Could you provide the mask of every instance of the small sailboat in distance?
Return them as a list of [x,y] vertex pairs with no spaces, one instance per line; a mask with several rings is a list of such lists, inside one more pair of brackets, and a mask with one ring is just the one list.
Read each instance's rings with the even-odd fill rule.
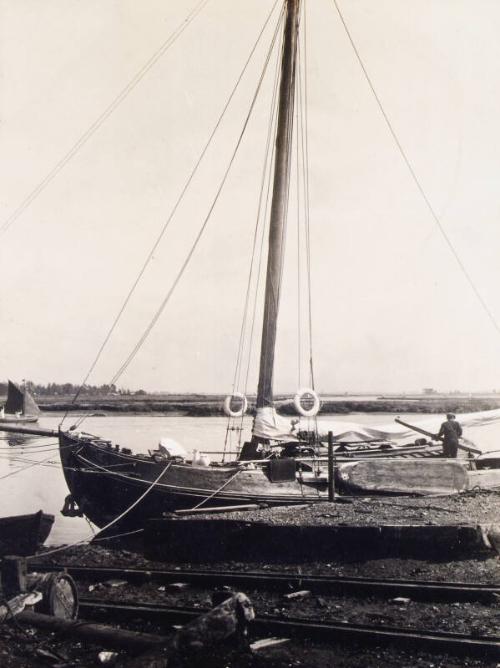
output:
[[4,424],[21,423],[32,423],[38,421],[40,410],[35,400],[24,383],[22,387],[8,379],[7,401],[0,411],[0,425]]

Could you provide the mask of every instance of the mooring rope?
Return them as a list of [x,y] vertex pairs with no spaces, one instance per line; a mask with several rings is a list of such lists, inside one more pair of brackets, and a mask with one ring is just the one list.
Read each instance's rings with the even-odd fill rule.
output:
[[[110,522],[100,529],[100,532],[106,531],[109,528],[125,517],[132,510],[148,495],[159,482],[160,480],[170,468],[173,462],[169,462],[157,477],[139,497],[125,510],[116,517]],[[63,551],[75,546],[84,544],[94,537],[92,535],[68,545],[61,546],[47,552],[43,553],[43,555],[32,555],[26,558],[31,559],[42,556],[45,556]]]
[[[29,469],[34,467],[38,465],[42,465],[47,462],[53,459],[54,455],[53,454],[48,457],[44,459],[35,462],[25,467],[18,469],[0,477],[0,481]],[[71,444],[67,446],[60,446],[59,450],[64,448],[73,447]]]
[[239,469],[214,492],[204,499],[199,503],[190,510],[195,510],[199,508],[222,491],[233,479],[240,473],[241,469]]

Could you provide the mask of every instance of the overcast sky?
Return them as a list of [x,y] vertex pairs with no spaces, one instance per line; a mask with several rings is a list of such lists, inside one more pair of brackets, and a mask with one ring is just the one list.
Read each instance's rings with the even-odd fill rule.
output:
[[[317,388],[322,392],[419,390],[428,386],[443,390],[489,390],[500,387],[500,336],[468,284],[409,175],[359,67],[332,0],[307,0],[307,59],[311,214],[313,341]],[[92,137],[0,238],[1,371],[4,378],[79,382],[84,377],[146,256],[178,196],[273,5],[273,0],[209,0],[203,10]],[[499,261],[500,237],[500,4],[494,0],[340,0],[344,16],[387,114],[452,244],[494,317],[500,321]],[[85,0],[0,0],[0,224],[4,222],[54,167],[197,4],[196,0]],[[137,389],[180,391],[231,391],[256,214],[273,77],[267,76],[232,171],[193,258],[154,330],[117,385]],[[277,18],[275,13],[209,153],[89,382],[107,383],[124,361],[170,287],[208,211],[247,113]],[[275,388],[294,392],[298,384],[297,321],[294,209],[292,202],[286,278],[279,327]],[[255,391],[257,361],[250,374],[249,391]]]

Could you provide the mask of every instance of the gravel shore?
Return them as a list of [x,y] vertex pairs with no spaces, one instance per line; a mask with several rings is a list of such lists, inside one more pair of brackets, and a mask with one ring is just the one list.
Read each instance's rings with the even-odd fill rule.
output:
[[[283,572],[296,576],[312,574],[488,584],[500,586],[500,563],[495,551],[473,558],[449,560],[427,559],[356,559],[344,561],[273,564],[263,562],[227,563],[170,563],[147,560],[141,553],[112,548],[101,543],[74,547],[45,557],[41,553],[36,561],[58,568],[71,565],[159,570],[205,569],[209,570]],[[288,600],[282,592],[245,591],[259,616],[312,617],[338,623],[358,623],[405,627],[409,629],[428,629],[490,637],[497,637],[500,620],[500,602],[494,601],[490,604],[401,601],[378,597],[360,598],[315,593]],[[349,499],[347,503],[324,503],[298,508],[263,508],[256,511],[205,515],[211,519],[229,519],[293,525],[372,524],[402,524],[422,525],[479,524],[490,526],[500,521],[500,493],[475,493],[449,497]],[[363,667],[378,668],[498,668],[499,659],[461,657],[390,647],[357,647],[340,643],[330,645],[290,638],[282,644],[254,652],[247,646],[224,645],[207,655],[185,663],[191,668],[359,668]],[[0,666],[7,668],[20,668],[51,665],[55,668],[99,666],[98,653],[109,648],[62,639],[55,634],[5,623],[0,628]],[[188,586],[176,590],[150,581],[137,586],[124,582],[118,586],[90,578],[77,581],[80,597],[119,601],[142,602],[207,609],[211,604],[212,590]],[[152,633],[169,633],[171,628],[138,620],[120,623],[121,627]],[[123,666],[128,657],[124,652],[118,652],[112,665]],[[113,619],[106,619],[106,623],[114,625]]]

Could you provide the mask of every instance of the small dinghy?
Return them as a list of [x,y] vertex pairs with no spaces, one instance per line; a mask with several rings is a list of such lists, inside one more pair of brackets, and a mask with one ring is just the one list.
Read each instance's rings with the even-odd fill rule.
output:
[[0,518],[0,556],[12,555],[23,556],[35,554],[38,549],[45,541],[48,537],[52,528],[55,519],[54,515],[48,514],[41,510],[36,513],[24,515],[12,516]]

